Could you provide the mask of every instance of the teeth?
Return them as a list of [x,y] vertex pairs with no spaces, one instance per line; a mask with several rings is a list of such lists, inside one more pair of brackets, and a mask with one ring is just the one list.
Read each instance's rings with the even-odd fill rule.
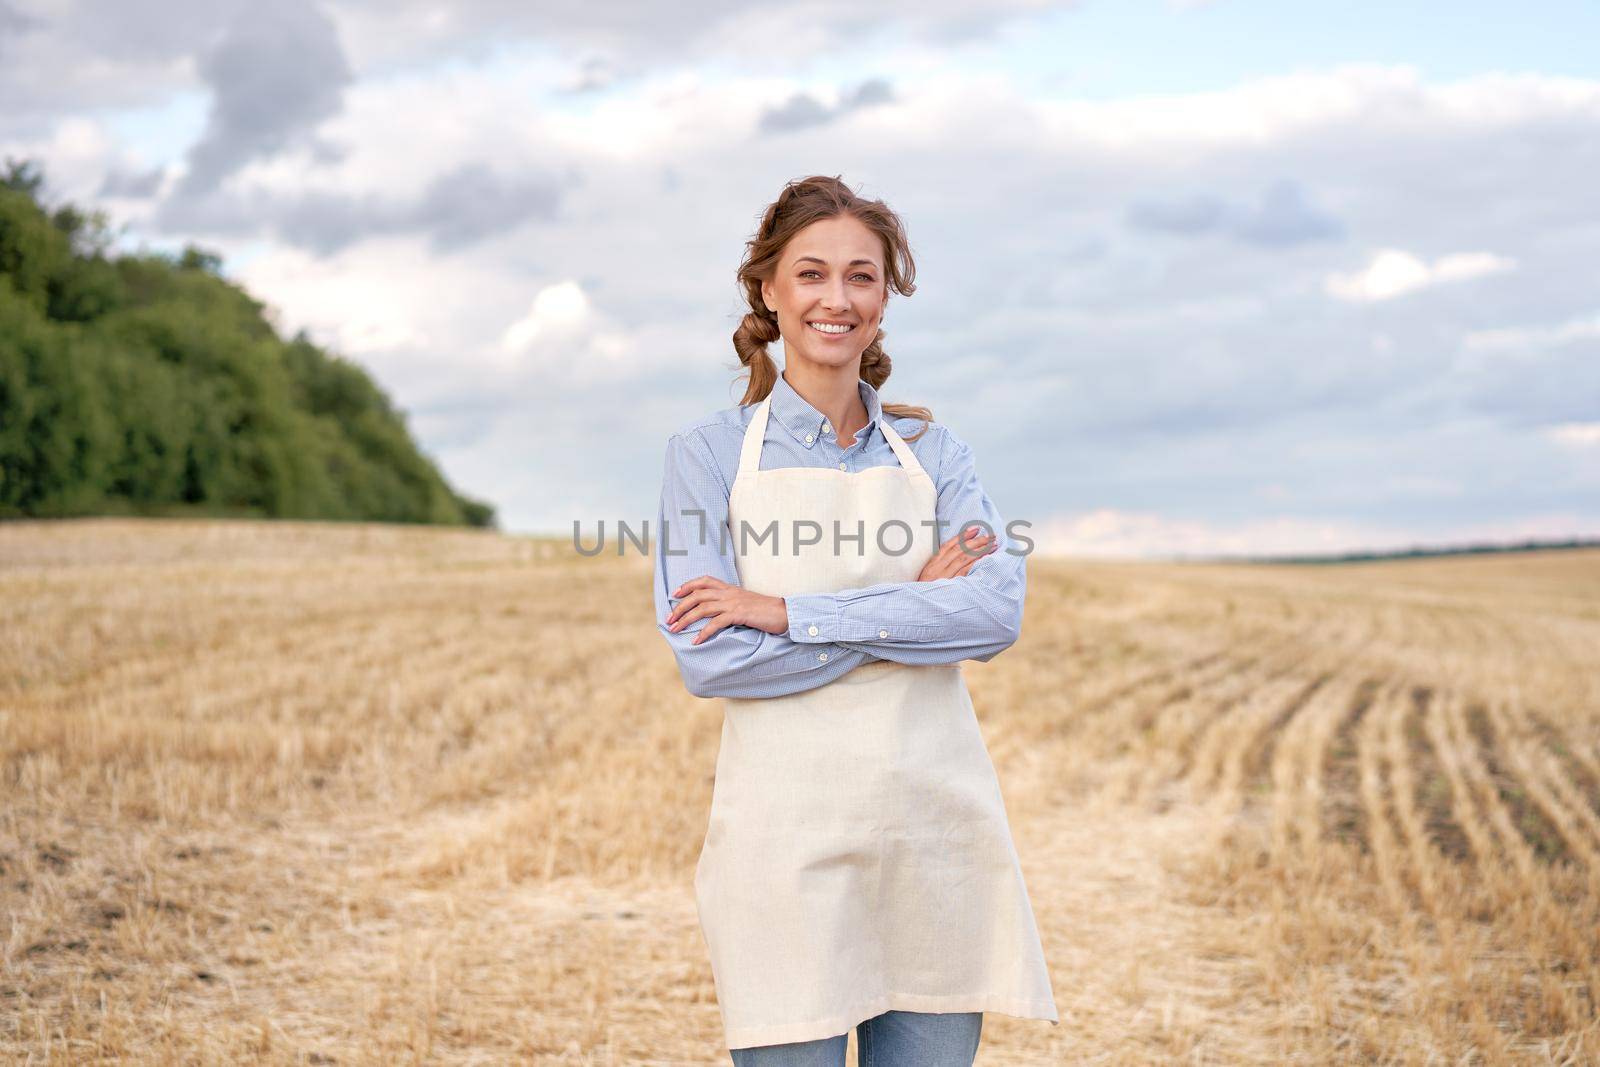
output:
[[854,328],[853,325],[833,325],[813,322],[807,324],[812,328],[825,333],[839,334],[848,332]]

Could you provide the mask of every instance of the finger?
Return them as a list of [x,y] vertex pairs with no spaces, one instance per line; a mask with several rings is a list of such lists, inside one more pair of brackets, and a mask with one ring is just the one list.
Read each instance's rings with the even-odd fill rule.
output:
[[951,542],[952,554],[968,555],[973,547],[981,544],[989,535],[984,532],[981,527],[973,526],[966,529]]
[[675,597],[680,596],[686,591],[697,589],[709,588],[728,584],[714,576],[708,575],[703,575],[684,582],[671,595]]
[[969,540],[960,548],[960,552],[963,557],[972,558],[986,553],[997,545],[993,536],[985,534]]
[[707,601],[699,604],[682,618],[675,628],[675,632],[681,632],[697,621],[714,616],[725,609],[719,604]]
[[953,559],[959,554],[961,540],[960,535],[956,535],[944,543],[938,555],[940,559],[947,561]]
[[668,626],[674,632],[678,632],[686,628],[689,623],[704,617],[708,612],[708,606],[711,602],[712,593],[705,591],[699,591],[691,595],[677,610],[677,619]]
[[680,600],[677,604],[673,606],[667,618],[667,622],[670,627],[683,613],[691,608],[702,599],[702,592],[694,591]]
[[952,567],[958,566],[973,558],[981,552],[982,546],[969,543],[955,549],[941,560],[941,564]]
[[697,645],[703,642],[713,635],[732,623],[731,615],[724,613],[716,616],[701,629],[691,643]]
[[682,632],[695,622],[714,614],[716,609],[706,605],[698,605],[686,613],[674,624],[670,628],[672,632]]
[[710,580],[714,580],[708,575],[694,578],[684,582],[676,589],[671,594],[672,597],[680,597],[689,592],[701,588],[705,588]]
[[687,609],[711,599],[723,596],[725,590],[731,587],[717,579],[710,578],[711,585],[697,585],[673,608],[668,617],[669,624],[673,621],[674,617],[679,616]]
[[948,564],[941,568],[941,577],[956,577],[966,575],[974,564],[992,551],[995,546],[991,545],[988,549],[982,551],[962,552],[958,558],[951,560]]

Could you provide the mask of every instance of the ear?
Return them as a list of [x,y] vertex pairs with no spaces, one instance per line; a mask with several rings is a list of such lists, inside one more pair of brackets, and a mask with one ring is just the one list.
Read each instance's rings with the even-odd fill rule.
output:
[[762,298],[768,310],[774,310],[770,283],[764,280],[761,285]]

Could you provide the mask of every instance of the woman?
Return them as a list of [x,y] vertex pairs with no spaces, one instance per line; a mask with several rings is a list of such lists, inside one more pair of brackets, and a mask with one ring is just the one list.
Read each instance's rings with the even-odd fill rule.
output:
[[[668,439],[656,558],[657,617],[691,693],[725,700],[708,830],[695,874],[696,901],[730,1052],[737,1067],[843,1065],[852,1026],[863,1065],[971,1065],[985,1011],[1058,1021],[1042,950],[995,776],[960,669],[962,659],[989,660],[1018,638],[1026,562],[976,478],[971,449],[924,408],[881,403],[878,392],[891,372],[880,327],[889,289],[911,295],[914,266],[900,219],[882,202],[861,199],[836,178],[816,176],[788,184],[765,214],[737,275],[751,308],[732,339],[749,379],[743,402],[685,426]],[[785,366],[780,374],[765,346],[782,337]]]

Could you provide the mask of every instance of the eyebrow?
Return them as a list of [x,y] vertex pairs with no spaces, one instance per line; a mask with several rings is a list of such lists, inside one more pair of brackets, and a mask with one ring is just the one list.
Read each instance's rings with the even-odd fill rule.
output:
[[[865,265],[876,267],[877,265],[875,261],[868,259],[853,259],[847,266]],[[827,266],[826,262],[819,258],[811,256],[802,256],[797,258],[796,263],[809,261]]]

